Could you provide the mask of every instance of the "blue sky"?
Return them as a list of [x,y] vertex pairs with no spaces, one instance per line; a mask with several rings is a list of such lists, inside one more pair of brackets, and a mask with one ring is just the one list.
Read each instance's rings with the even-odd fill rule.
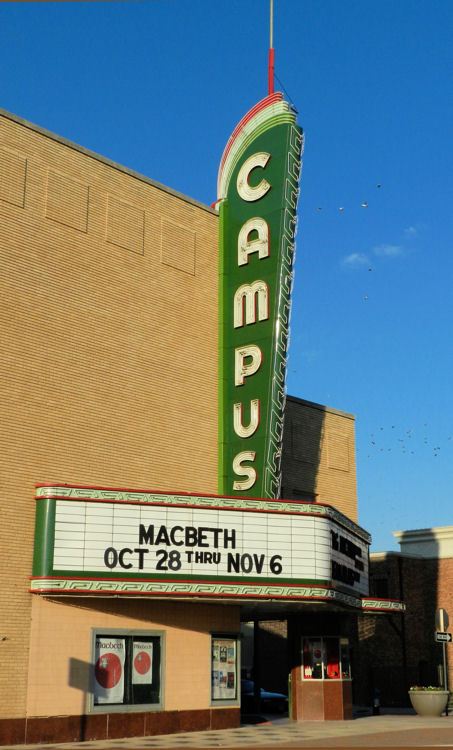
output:
[[[275,0],[276,73],[298,110],[306,138],[299,221],[288,384],[288,393],[356,414],[358,482],[360,523],[373,534],[375,550],[397,549],[391,530],[452,524],[453,452],[452,358],[453,280],[453,3],[449,0],[345,0]],[[214,201],[218,163],[225,143],[240,117],[267,92],[268,0],[150,0],[146,2],[0,3],[0,106],[205,203]]]

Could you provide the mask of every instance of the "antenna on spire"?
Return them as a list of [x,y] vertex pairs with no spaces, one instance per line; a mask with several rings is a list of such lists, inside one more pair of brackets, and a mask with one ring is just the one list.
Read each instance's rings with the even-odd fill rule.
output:
[[273,0],[270,0],[270,37],[268,59],[268,93],[269,95],[274,93],[274,68],[275,52],[273,46]]

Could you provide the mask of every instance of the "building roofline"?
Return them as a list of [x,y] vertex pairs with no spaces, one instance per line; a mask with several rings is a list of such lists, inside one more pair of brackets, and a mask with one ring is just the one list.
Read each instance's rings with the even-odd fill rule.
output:
[[0,116],[12,121],[58,143],[117,170],[124,173],[149,185],[195,206],[217,217],[218,213],[209,206],[151,179],[146,176],[82,146],[18,116],[0,108]]
[[338,415],[355,421],[355,415],[329,406],[324,405],[309,401],[304,399],[289,395],[287,395],[287,400],[302,404],[309,407],[322,411]]
[[439,526],[427,528],[404,530],[392,532],[394,537],[397,539],[400,544],[405,543],[425,541],[433,541],[437,538],[453,538],[453,525],[446,525],[444,526]]
[[391,551],[379,552],[370,552],[370,561],[374,561],[385,560],[393,558],[400,559],[429,559],[422,555],[415,553],[401,552],[390,550]]

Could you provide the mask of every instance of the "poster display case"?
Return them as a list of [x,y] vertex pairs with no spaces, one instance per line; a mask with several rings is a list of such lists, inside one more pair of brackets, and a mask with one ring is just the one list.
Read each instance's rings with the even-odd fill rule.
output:
[[120,707],[124,710],[131,710],[135,706],[159,707],[161,703],[161,660],[162,634],[125,631],[107,631],[102,633],[95,632],[93,646],[92,709]]
[[213,635],[211,642],[211,683],[212,687],[211,694],[213,702],[226,701],[231,702],[235,702],[239,701],[238,682],[239,644],[237,636]]

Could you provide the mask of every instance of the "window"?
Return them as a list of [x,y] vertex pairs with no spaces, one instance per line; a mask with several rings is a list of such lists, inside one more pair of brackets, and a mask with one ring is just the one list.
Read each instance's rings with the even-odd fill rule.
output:
[[312,637],[314,638],[303,638],[303,646],[302,673],[303,679],[323,680],[332,679],[350,679],[351,677],[348,639],[336,637]]
[[237,635],[230,636],[224,635],[213,635],[211,641],[211,681],[212,689],[211,694],[213,702],[222,701],[227,701],[237,703],[239,698],[238,691],[238,681],[239,647]]
[[93,654],[92,705],[95,709],[104,706],[125,708],[135,706],[150,706],[161,707],[161,666],[162,634],[136,631],[95,631],[94,635]]

